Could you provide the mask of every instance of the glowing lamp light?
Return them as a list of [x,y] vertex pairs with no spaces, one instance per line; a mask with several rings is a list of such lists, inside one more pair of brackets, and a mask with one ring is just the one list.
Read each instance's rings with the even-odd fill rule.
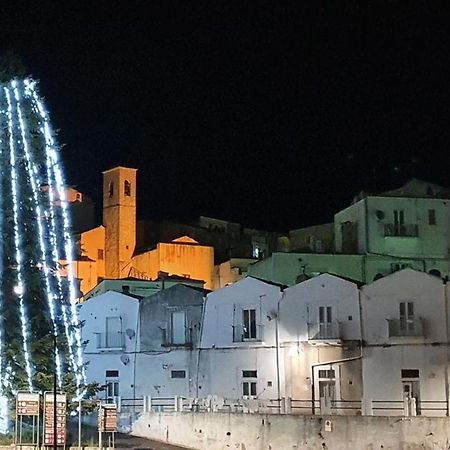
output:
[[21,296],[24,294],[24,288],[22,284],[17,284],[19,285],[14,286],[13,290],[16,295]]

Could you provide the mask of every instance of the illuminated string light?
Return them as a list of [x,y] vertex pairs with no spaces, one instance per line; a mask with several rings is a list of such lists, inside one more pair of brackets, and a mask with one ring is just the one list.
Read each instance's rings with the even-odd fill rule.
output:
[[[52,290],[50,275],[50,271],[47,262],[47,257],[48,251],[46,243],[44,226],[43,221],[43,209],[41,204],[42,200],[38,188],[40,185],[38,176],[39,172],[30,152],[28,143],[26,126],[24,121],[20,103],[21,98],[16,81],[12,81],[12,85],[16,102],[16,108],[20,131],[23,149],[26,162],[26,171],[28,176],[28,180],[32,189],[32,195],[37,221],[39,246],[41,255],[41,262],[44,275],[46,295],[52,323],[53,333],[56,337],[58,333],[56,314],[55,294]],[[61,389],[62,386],[62,372],[61,357],[57,345],[55,351],[55,361],[58,384]]]
[[[11,172],[11,189],[13,202],[14,236],[15,256],[17,268],[17,280],[16,291],[19,302],[20,319],[21,325],[22,342],[25,366],[29,391],[33,391],[31,357],[28,344],[29,334],[27,327],[28,320],[27,319],[23,296],[24,285],[23,281],[22,266],[23,256],[21,252],[21,240],[19,230],[19,216],[18,193],[18,182],[16,166],[15,144],[13,130],[13,113],[10,90],[4,86],[4,92],[6,97],[7,103],[8,131],[9,137],[10,160]],[[12,84],[13,88],[15,83],[13,80]]]
[[[25,95],[31,96],[37,111],[42,119],[42,126],[41,131],[45,140],[45,146],[47,177],[51,207],[50,216],[52,225],[53,257],[59,260],[58,247],[56,244],[56,216],[54,206],[55,201],[54,192],[56,192],[61,203],[62,229],[64,247],[67,264],[67,276],[69,283],[70,314],[66,313],[64,304],[62,309],[69,348],[75,347],[75,351],[76,355],[70,354],[71,363],[74,367],[77,389],[77,396],[82,395],[81,386],[86,383],[86,375],[84,370],[80,330],[76,302],[75,282],[73,269],[72,240],[70,233],[70,224],[63,178],[59,160],[49,122],[48,115],[35,89],[35,83],[30,80],[24,80]],[[73,329],[73,336],[69,328]]]

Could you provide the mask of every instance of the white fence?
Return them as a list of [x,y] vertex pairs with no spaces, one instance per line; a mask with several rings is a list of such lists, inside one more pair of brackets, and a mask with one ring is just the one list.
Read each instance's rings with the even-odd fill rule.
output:
[[372,399],[354,400],[332,400],[324,398],[313,401],[309,399],[293,399],[289,397],[284,397],[280,399],[233,399],[214,396],[210,396],[203,398],[186,398],[181,396],[167,397],[157,397],[145,396],[137,399],[118,399],[119,412],[126,416],[135,417],[143,412],[210,412],[243,413],[278,414],[327,415],[356,415],[379,416],[414,416],[419,415],[435,417],[444,417],[448,415],[448,405],[446,400],[422,400],[418,402],[413,398],[406,398],[402,400],[376,400]]

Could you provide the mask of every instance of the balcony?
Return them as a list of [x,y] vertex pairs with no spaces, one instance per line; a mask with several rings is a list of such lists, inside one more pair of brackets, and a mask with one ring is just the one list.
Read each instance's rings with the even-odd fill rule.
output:
[[420,318],[415,319],[388,319],[388,330],[390,338],[394,337],[424,337],[424,321]]
[[242,325],[233,326],[233,342],[250,342],[252,341],[259,342],[263,340],[263,325],[253,324],[249,328]]
[[418,237],[418,224],[384,224],[384,237]]
[[95,333],[97,336],[97,349],[106,351],[123,350],[125,347],[125,334],[121,332],[113,332],[109,333],[107,332],[105,333]]
[[335,321],[327,323],[308,323],[308,339],[311,344],[318,345],[322,344],[325,345],[338,345],[342,343],[341,333],[340,329],[340,325],[338,321]]
[[162,333],[162,340],[161,347],[180,347],[193,348],[193,335],[192,328],[185,328],[185,331],[179,335],[175,336],[169,331],[171,330],[161,329]]

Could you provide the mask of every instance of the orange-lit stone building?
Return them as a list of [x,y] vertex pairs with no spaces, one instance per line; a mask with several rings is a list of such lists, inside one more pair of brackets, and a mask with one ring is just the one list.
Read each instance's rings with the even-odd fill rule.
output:
[[206,289],[213,289],[214,251],[212,246],[202,245],[188,236],[181,236],[170,242],[159,243],[153,248],[135,254],[136,238],[136,169],[121,167],[117,167],[103,172],[103,225],[81,233],[78,239],[78,254],[73,264],[74,272],[80,280],[80,289],[82,293],[86,293],[96,286],[99,281],[104,278],[114,279],[125,278],[131,275],[135,277],[147,279],[156,279],[159,272],[200,280],[204,280]]

